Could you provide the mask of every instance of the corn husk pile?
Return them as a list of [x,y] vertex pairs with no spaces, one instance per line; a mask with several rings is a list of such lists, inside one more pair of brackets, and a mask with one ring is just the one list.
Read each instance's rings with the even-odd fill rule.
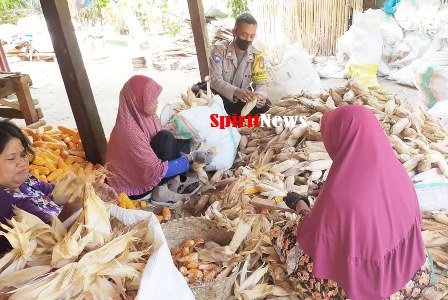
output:
[[439,213],[440,214],[432,214],[424,217],[422,227],[422,233],[426,248],[430,252],[435,264],[435,272],[438,280],[437,284],[424,290],[423,297],[424,299],[433,300],[445,299],[448,294],[448,219],[448,215]]
[[[325,180],[332,162],[322,144],[320,130],[320,120],[324,112],[343,105],[352,104],[363,105],[372,110],[384,129],[398,157],[411,176],[432,168],[437,168],[447,176],[447,158],[448,154],[447,129],[442,126],[439,121],[418,108],[384,91],[366,89],[351,81],[347,86],[337,88],[315,95],[306,92],[299,95],[288,97],[275,104],[268,112],[274,116],[305,116],[307,121],[307,127],[296,126],[292,130],[283,126],[275,128],[241,128],[241,139],[239,156],[232,170],[233,176],[226,172],[217,172],[210,178],[203,174],[201,182],[207,182],[209,187],[202,190],[202,195],[187,202],[187,208],[196,213],[200,213],[205,210],[205,216],[225,226],[230,230],[234,230],[252,218],[259,218],[259,222],[252,221],[247,227],[250,234],[243,240],[239,254],[244,258],[243,270],[235,285],[235,298],[240,299],[261,299],[267,297],[295,297],[306,298],[307,294],[298,280],[287,277],[284,265],[280,261],[271,244],[268,234],[272,224],[281,225],[288,221],[296,221],[296,214],[272,211],[264,215],[262,210],[252,206],[251,201],[255,195],[278,201],[290,191],[306,194],[309,183]],[[430,223],[432,227],[424,227],[425,242],[434,256],[440,277],[437,285],[425,291],[433,300],[441,296],[448,287],[447,273],[443,270],[448,263],[444,247],[448,231],[448,227],[441,223]],[[228,184],[223,188],[215,188],[220,185],[221,178]]]
[[151,252],[151,245],[145,240],[148,233],[148,221],[141,222],[130,226],[126,226],[118,220],[109,218],[106,204],[96,196],[91,183],[86,183],[83,189],[83,208],[79,216],[72,226],[67,229],[57,218],[53,218],[51,226],[44,223],[37,217],[19,209],[15,209],[16,216],[8,221],[9,225],[1,225],[3,230],[0,234],[6,237],[11,244],[13,249],[4,255],[0,262],[0,291],[14,299],[124,299],[132,299],[140,284],[141,275]]
[[31,163],[29,169],[31,174],[40,180],[46,182],[53,182],[69,171],[73,172],[79,176],[92,174],[97,169],[101,167],[100,165],[95,165],[87,161],[81,139],[78,131],[61,126],[54,128],[48,125],[33,129],[25,128],[23,131],[32,144],[36,153],[35,159]]

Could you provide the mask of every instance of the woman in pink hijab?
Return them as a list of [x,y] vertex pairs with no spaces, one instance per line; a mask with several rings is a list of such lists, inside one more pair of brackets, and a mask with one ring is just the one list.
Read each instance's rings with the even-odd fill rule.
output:
[[421,217],[416,195],[411,181],[406,171],[395,155],[381,126],[371,111],[361,106],[343,106],[324,114],[321,123],[322,138],[326,149],[334,163],[311,211],[306,203],[291,193],[285,200],[289,206],[295,207],[299,215],[299,220],[296,233],[294,224],[288,224],[283,228],[276,227],[271,232],[274,246],[282,259],[287,265],[288,274],[297,278],[305,284],[315,299],[338,299],[365,300],[400,299],[419,299],[422,289],[429,284],[431,273],[429,259],[426,254],[421,233]]
[[210,163],[214,154],[206,151],[190,151],[189,140],[176,140],[172,133],[166,130],[162,130],[160,120],[156,114],[157,106],[157,100],[162,90],[161,86],[150,78],[142,75],[135,75],[126,82],[121,91],[117,118],[108,143],[106,158],[109,172],[108,183],[119,193],[123,192],[135,199],[141,197],[153,190],[153,199],[160,201],[174,201],[180,199],[172,195],[164,183],[174,176],[187,172],[189,168],[189,161],[194,161]]

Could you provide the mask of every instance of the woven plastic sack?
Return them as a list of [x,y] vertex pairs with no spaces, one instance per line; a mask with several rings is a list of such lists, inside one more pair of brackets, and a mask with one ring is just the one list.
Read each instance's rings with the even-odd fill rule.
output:
[[377,80],[377,76],[378,64],[350,64],[348,68],[350,76],[358,81],[358,83],[366,87],[379,87],[379,84]]
[[448,84],[447,86],[448,78],[448,48],[439,52],[430,59],[421,65],[416,75],[416,86],[419,90],[420,98],[425,108],[428,109],[432,108],[437,102],[448,100]]

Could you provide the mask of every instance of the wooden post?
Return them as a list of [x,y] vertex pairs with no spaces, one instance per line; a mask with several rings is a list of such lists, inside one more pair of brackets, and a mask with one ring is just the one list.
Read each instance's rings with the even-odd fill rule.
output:
[[204,11],[203,7],[202,0],[188,0],[188,4],[191,24],[192,30],[193,32],[196,50],[200,73],[201,78],[202,82],[209,73],[208,59],[210,51],[209,46],[208,37],[205,20]]
[[94,163],[104,163],[107,144],[89,81],[76,38],[73,25],[71,19],[67,1],[55,0],[41,0],[41,5],[51,37],[54,49],[66,90],[74,116],[86,154],[88,160]]

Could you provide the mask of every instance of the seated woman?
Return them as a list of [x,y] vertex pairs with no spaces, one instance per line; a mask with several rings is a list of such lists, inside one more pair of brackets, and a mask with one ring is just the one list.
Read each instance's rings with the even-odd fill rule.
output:
[[426,253],[421,233],[421,218],[417,198],[411,181],[405,169],[396,157],[382,128],[371,111],[361,106],[343,106],[324,114],[321,123],[322,138],[326,149],[333,161],[332,167],[312,209],[298,197],[289,193],[285,200],[288,206],[295,208],[299,216],[298,225],[289,223],[284,228],[274,227],[270,234],[274,245],[283,262],[287,263],[287,269],[289,276],[298,278],[312,294],[314,299],[350,299],[354,300],[407,299],[419,299],[422,289],[429,285],[431,271],[429,259]]
[[[82,206],[82,202],[78,201],[65,205],[62,209],[63,201],[58,204],[54,203],[50,195],[53,190],[54,185],[42,182],[29,174],[29,158],[35,155],[28,139],[16,125],[5,121],[0,121],[0,197],[2,204],[0,207],[0,222],[4,223],[13,217],[13,205],[30,213],[35,215],[47,223],[51,223],[51,215],[58,216],[63,221]],[[0,254],[8,249],[9,244],[4,237],[0,237]]]
[[181,199],[182,195],[170,191],[165,183],[176,175],[187,172],[191,161],[203,162],[209,165],[214,157],[214,151],[190,151],[189,141],[175,139],[172,133],[166,130],[161,130],[161,122],[156,114],[157,106],[157,100],[163,88],[153,80],[145,76],[137,75],[127,81],[121,91],[117,118],[109,140],[106,157],[109,172],[108,183],[119,193],[123,192],[135,199],[142,197],[152,191],[152,198],[157,201],[175,202]]

